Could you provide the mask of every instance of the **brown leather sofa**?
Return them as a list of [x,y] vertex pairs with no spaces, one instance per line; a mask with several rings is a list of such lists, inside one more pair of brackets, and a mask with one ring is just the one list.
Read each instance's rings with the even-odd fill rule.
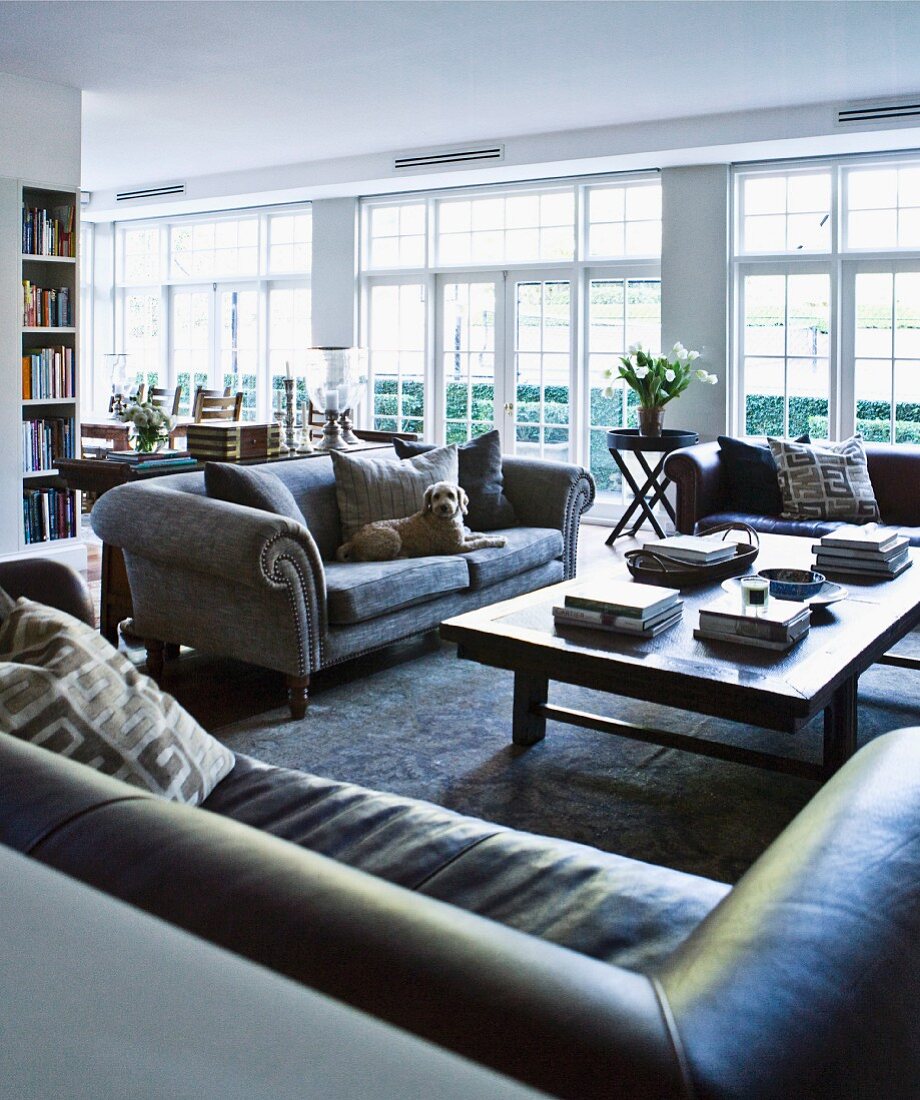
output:
[[[665,473],[676,485],[677,530],[688,534],[727,522],[743,522],[761,532],[818,537],[828,534],[842,524],[833,521],[784,519],[780,516],[762,515],[732,510],[721,449],[716,441],[674,451],[665,461]],[[920,545],[920,446],[905,444],[894,445],[868,442],[865,446],[869,474],[879,506],[882,523],[897,527],[910,537],[912,545]]]
[[920,829],[920,729],[887,734],[861,750],[817,795],[734,888],[566,842],[524,834],[455,814],[431,805],[238,758],[233,770],[199,809],[168,803],[40,748],[0,733],[0,842],[248,959],[536,1087],[563,1097],[684,1098],[914,1098],[920,1074]]

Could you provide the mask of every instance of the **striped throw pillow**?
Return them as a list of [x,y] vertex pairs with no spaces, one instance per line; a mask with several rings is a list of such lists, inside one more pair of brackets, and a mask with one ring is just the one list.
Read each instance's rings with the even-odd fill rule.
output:
[[380,520],[402,518],[419,511],[425,490],[438,481],[458,482],[458,457],[456,443],[398,462],[391,456],[353,455],[343,451],[331,451],[343,541],[347,541],[363,525]]

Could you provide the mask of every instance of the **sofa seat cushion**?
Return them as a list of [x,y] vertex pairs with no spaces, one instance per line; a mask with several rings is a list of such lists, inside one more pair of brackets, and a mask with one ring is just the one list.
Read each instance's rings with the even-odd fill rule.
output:
[[506,547],[479,550],[464,555],[468,563],[471,588],[475,590],[489,587],[513,576],[521,574],[560,557],[563,552],[563,541],[561,533],[557,529],[525,527],[506,528],[496,533],[506,538]]
[[451,555],[396,560],[385,562],[345,563],[325,562],[328,617],[330,624],[347,625],[362,622],[399,609],[430,600],[447,593],[469,588],[469,572],[464,555]]
[[601,960],[635,969],[653,969],[675,949],[728,892],[730,887],[685,873],[602,852],[583,845],[518,832],[421,801],[263,764],[240,754],[234,769],[204,804],[203,808],[252,826],[353,867]]
[[[759,532],[813,538],[820,538],[843,526],[853,526],[843,521],[821,520],[817,519],[799,520],[788,519],[781,516],[765,516],[748,513],[734,512],[720,512],[711,514],[698,521],[697,530],[702,532],[715,526],[727,523],[744,523]],[[882,529],[889,526],[892,533],[899,532],[908,537],[912,546],[920,546],[920,528],[900,525],[882,525]]]

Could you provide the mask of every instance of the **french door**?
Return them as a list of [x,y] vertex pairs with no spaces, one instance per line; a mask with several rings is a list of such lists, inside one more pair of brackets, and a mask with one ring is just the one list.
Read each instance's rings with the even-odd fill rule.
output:
[[533,271],[445,274],[437,278],[436,343],[436,389],[438,405],[434,422],[444,426],[444,442],[461,442],[499,427],[505,452],[567,461],[572,455],[574,296],[570,275],[543,268]]

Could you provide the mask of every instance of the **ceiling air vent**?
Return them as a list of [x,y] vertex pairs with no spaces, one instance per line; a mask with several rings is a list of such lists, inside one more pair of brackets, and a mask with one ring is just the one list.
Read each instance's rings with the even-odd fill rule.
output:
[[116,193],[116,201],[121,202],[135,200],[156,198],[160,197],[185,194],[186,187],[184,183],[163,186],[138,189]]
[[444,166],[475,165],[487,162],[499,162],[504,160],[504,145],[488,147],[466,148],[417,154],[394,158],[394,170],[404,170]]
[[920,94],[895,101],[879,101],[851,104],[839,110],[837,116],[837,126],[845,126],[883,122],[890,122],[895,124],[912,125],[920,124]]

